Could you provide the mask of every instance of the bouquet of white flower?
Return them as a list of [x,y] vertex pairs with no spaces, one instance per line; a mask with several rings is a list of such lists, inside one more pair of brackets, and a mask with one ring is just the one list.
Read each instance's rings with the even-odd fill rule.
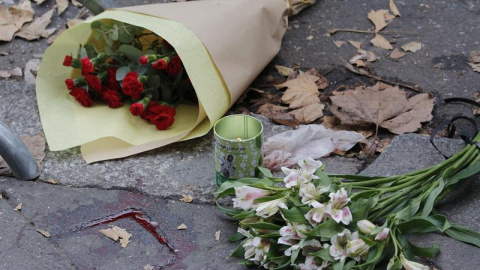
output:
[[372,177],[353,175],[328,175],[324,173],[322,163],[311,159],[303,160],[298,163],[299,169],[281,168],[287,176],[283,179],[273,177],[270,171],[264,168],[259,168],[265,178],[246,178],[223,183],[215,192],[217,199],[233,194],[233,209],[217,204],[221,211],[239,220],[238,232],[229,239],[235,241],[243,240],[231,256],[244,259],[241,262],[247,265],[260,265],[267,269],[300,269],[304,270],[319,269],[373,269],[389,255],[393,254],[386,269],[426,269],[430,268],[415,261],[415,257],[434,257],[439,251],[438,246],[428,247],[417,247],[410,243],[406,235],[433,232],[442,232],[455,239],[480,247],[480,234],[466,227],[448,222],[445,216],[431,213],[435,204],[445,197],[460,180],[470,177],[480,171],[480,151],[478,145],[480,134],[472,142],[458,153],[440,164],[414,172],[390,177]]

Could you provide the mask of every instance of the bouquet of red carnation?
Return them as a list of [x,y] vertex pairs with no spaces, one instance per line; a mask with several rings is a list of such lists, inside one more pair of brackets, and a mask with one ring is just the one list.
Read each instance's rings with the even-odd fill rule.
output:
[[[286,30],[288,14],[294,14],[312,0],[210,0],[137,6],[118,9],[110,9],[86,21],[64,31],[46,51],[38,72],[36,86],[40,116],[50,150],[57,151],[81,145],[81,152],[87,162],[92,162],[123,157],[160,147],[177,141],[190,139],[205,135],[218,119],[222,117],[280,50],[282,37]],[[69,91],[65,89],[65,79]],[[157,129],[165,129],[160,133]]]
[[175,107],[182,102],[192,102],[186,98],[193,95],[193,88],[183,66],[180,58],[173,47],[166,41],[154,33],[146,29],[122,22],[98,20],[90,23],[93,33],[92,39],[84,45],[80,45],[76,57],[71,54],[65,56],[63,65],[74,69],[73,78],[66,79],[65,84],[70,93],[83,107],[91,107],[95,101],[105,103],[111,108],[118,108],[128,104],[130,113],[143,119],[155,125],[158,130],[164,130],[173,125],[176,112]]

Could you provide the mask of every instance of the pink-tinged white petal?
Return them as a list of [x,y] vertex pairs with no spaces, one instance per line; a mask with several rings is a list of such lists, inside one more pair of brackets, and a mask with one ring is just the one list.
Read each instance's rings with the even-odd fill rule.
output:
[[292,252],[301,248],[300,247],[298,244],[294,244],[296,245],[293,245],[284,251],[284,254],[287,256],[291,256]]
[[235,187],[235,197],[233,200],[233,204],[234,208],[240,208],[244,210],[248,210],[252,208],[255,199],[267,196],[271,193],[270,192],[266,190],[251,187],[247,186],[242,186],[240,187]]
[[427,270],[431,269],[429,267],[419,263],[407,260],[404,256],[405,255],[401,254],[400,258],[403,266],[406,270]]
[[341,220],[343,224],[348,225],[352,220],[352,215],[350,210],[349,207],[345,207],[341,209],[342,214],[342,218]]
[[325,216],[325,206],[322,204],[320,204],[320,206],[312,209],[304,215],[305,217],[309,222],[312,226],[315,226],[322,222]]
[[298,163],[300,167],[306,170],[313,170],[314,172],[319,169],[322,165],[322,162],[320,161],[315,161],[315,160],[311,158],[307,158],[307,159],[299,161],[299,163]]
[[388,237],[389,233],[389,228],[384,228],[376,235],[375,240],[382,241],[386,239]]
[[347,256],[352,258],[358,261],[360,261],[360,257],[364,255],[368,252],[369,248],[369,246],[361,239],[354,239],[356,240],[349,241],[346,246],[347,250]]
[[267,218],[275,214],[279,211],[279,208],[283,208],[286,209],[287,207],[285,203],[286,198],[281,198],[277,199],[261,203],[254,205],[254,207],[256,211],[256,215],[261,217],[263,218]]
[[331,203],[329,203],[326,208],[326,212],[329,216],[331,218],[337,223],[340,223],[342,220],[343,216],[343,212],[339,209],[334,208],[333,204]]
[[368,220],[361,220],[357,222],[357,226],[360,232],[367,234],[371,234],[372,232],[376,227],[373,223]]

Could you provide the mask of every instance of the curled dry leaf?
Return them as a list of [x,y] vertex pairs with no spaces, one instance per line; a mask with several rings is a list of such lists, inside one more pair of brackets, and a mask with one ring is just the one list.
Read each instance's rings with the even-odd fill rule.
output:
[[369,62],[373,62],[377,60],[378,58],[373,52],[367,51],[360,49],[359,48],[358,52],[365,57],[363,58]]
[[469,55],[469,62],[474,63],[480,63],[480,51],[471,51]]
[[0,70],[0,77],[5,78],[10,78],[12,76],[22,76],[23,74],[22,69],[17,67],[14,68],[10,70]]
[[215,240],[218,241],[219,241],[221,235],[221,231],[219,230],[215,232]]
[[287,15],[291,16],[295,15],[302,11],[304,9],[314,4],[315,4],[316,0],[291,0],[289,1],[290,7],[289,14]]
[[410,51],[414,53],[421,49],[422,47],[422,43],[418,42],[409,42],[401,47],[405,52]]
[[400,50],[397,48],[395,49],[394,49],[390,55],[390,58],[394,59],[398,59],[403,57],[407,54],[405,52]]
[[128,233],[125,229],[115,226],[111,226],[111,228],[99,230],[99,232],[111,239],[115,241],[119,241],[122,247],[127,247],[129,240],[132,235],[133,234]]
[[50,184],[57,185],[60,183],[58,180],[50,179],[46,180],[45,182]]
[[193,201],[193,197],[189,195],[183,195],[183,198],[180,199],[181,202],[190,203]]
[[288,113],[288,107],[286,107],[275,105],[270,103],[266,103],[259,107],[257,111],[258,114],[261,114],[269,119],[273,122],[275,123],[293,127],[297,126],[297,124],[293,116],[289,114]]
[[306,124],[311,123],[320,118],[323,116],[323,110],[326,106],[323,104],[318,103],[314,103],[292,111],[288,113],[288,114],[293,116],[297,124]]
[[19,203],[14,209],[14,211],[18,212],[22,210],[23,204],[24,203]]
[[50,23],[53,15],[54,9],[50,9],[52,10],[46,12],[42,16],[37,18],[27,26],[22,27],[16,35],[23,38],[27,40],[33,40],[38,39],[42,37],[46,38],[55,32],[56,28],[45,29]]
[[385,18],[385,15],[390,11],[382,9],[376,11],[372,10],[369,12],[367,16],[370,21],[374,24],[375,28],[375,32],[378,32],[387,26],[388,24]]
[[372,87],[358,87],[354,90],[348,90],[344,95],[331,97],[332,103],[330,110],[336,117],[340,119],[342,124],[364,126],[373,124],[377,127],[383,127],[394,133],[399,134],[416,131],[421,127],[421,123],[432,119],[432,112],[434,104],[434,100],[432,96],[426,93],[417,95],[407,100],[406,93],[396,86],[387,88],[383,90],[378,90]]
[[[474,100],[477,102],[480,102],[480,92],[477,92],[474,96]],[[475,116],[476,115],[480,115],[480,107],[476,107],[473,112]]]
[[83,7],[83,4],[75,0],[71,0],[72,5],[74,5],[76,7]]
[[401,15],[395,3],[394,4],[394,0],[390,0],[389,5],[390,9],[395,16],[401,17]]
[[43,235],[44,237],[49,238],[51,237],[51,235],[48,231],[41,229],[37,228],[36,231]]
[[275,68],[278,72],[280,74],[283,76],[288,77],[291,73],[295,71],[293,68],[277,65],[274,66]]
[[480,63],[477,64],[473,63],[467,63],[472,67],[473,71],[478,72],[480,72]]
[[149,264],[148,264],[144,266],[143,269],[144,270],[154,270],[155,268]]
[[375,46],[383,49],[392,50],[393,48],[393,47],[389,41],[379,34],[376,34],[374,38],[369,41]]
[[183,224],[180,224],[177,228],[177,230],[186,230],[187,228],[187,226],[186,225],[182,223]]
[[31,59],[26,63],[24,71],[24,78],[25,82],[31,84],[35,84],[36,80],[36,75],[38,71],[40,63],[41,63],[41,59]]
[[69,4],[68,0],[55,0],[56,2],[57,9],[58,15],[60,15],[67,9]]

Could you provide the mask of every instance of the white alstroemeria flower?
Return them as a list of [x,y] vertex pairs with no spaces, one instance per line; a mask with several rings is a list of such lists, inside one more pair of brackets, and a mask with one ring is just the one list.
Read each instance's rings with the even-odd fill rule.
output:
[[325,216],[326,206],[315,201],[316,202],[311,205],[315,207],[311,209],[311,210],[304,215],[311,225],[315,227],[316,226],[323,221]]
[[335,193],[330,193],[329,197],[331,199],[328,204],[326,208],[326,213],[339,224],[341,222],[347,225],[352,221],[352,215],[350,209],[346,205],[350,200],[348,197],[346,190],[343,187]]
[[293,245],[297,243],[298,241],[307,237],[303,232],[307,230],[307,226],[304,224],[298,224],[292,223],[294,224],[288,224],[280,229],[279,232],[281,236],[278,240],[279,245],[280,244],[287,245]]
[[407,260],[404,256],[405,255],[401,254],[400,258],[403,266],[406,270],[427,270],[431,269],[429,267],[419,263]]
[[306,256],[305,263],[299,264],[298,266],[300,270],[319,270],[326,269],[326,268],[329,264],[329,262],[327,261],[323,261],[320,265],[315,261],[315,257],[313,256]]
[[344,231],[334,236],[330,239],[332,245],[330,247],[329,254],[336,260],[344,260],[347,256],[347,245],[350,240],[358,239],[358,234],[354,233],[352,236],[351,232],[347,229],[344,229]]
[[371,234],[372,232],[376,227],[377,226],[368,220],[361,220],[357,222],[357,226],[360,232],[367,234]]
[[298,164],[300,168],[298,169],[290,169],[285,167],[281,167],[282,171],[287,175],[284,179],[285,185],[288,188],[297,187],[300,185],[308,183],[313,179],[318,179],[318,177],[314,174],[317,169],[321,167],[322,163],[320,161],[316,161],[310,158],[299,161]]
[[356,260],[356,261],[360,261],[361,257],[366,254],[367,254],[370,246],[365,243],[362,239],[355,239],[350,241],[349,241],[346,246],[347,250],[347,256],[352,258]]
[[384,228],[376,235],[375,240],[382,241],[386,239],[388,237],[389,233],[389,228]]
[[245,251],[244,255],[245,259],[251,260],[252,261],[257,264],[261,265],[265,264],[265,263],[267,259],[266,253],[269,251],[270,247],[270,243],[267,239],[263,239],[260,237],[255,237],[251,238],[247,238],[242,245]]
[[284,255],[287,256],[291,256],[293,251],[297,250],[301,248],[299,244],[295,244],[291,246],[284,251]]
[[321,185],[316,186],[312,183],[308,183],[300,186],[299,193],[302,199],[301,200],[302,203],[311,205],[313,202],[317,202],[321,200],[320,199],[321,194],[328,192],[330,190],[330,186],[326,187]]
[[240,187],[235,187],[235,197],[236,198],[232,199],[234,208],[240,208],[244,210],[248,210],[252,208],[255,199],[267,196],[271,193],[269,191],[252,187],[246,186],[242,186]]
[[263,218],[267,218],[273,215],[279,211],[279,208],[288,209],[285,203],[286,199],[286,197],[282,197],[284,198],[281,198],[265,202],[254,205],[254,207],[256,211],[256,215],[261,217]]

